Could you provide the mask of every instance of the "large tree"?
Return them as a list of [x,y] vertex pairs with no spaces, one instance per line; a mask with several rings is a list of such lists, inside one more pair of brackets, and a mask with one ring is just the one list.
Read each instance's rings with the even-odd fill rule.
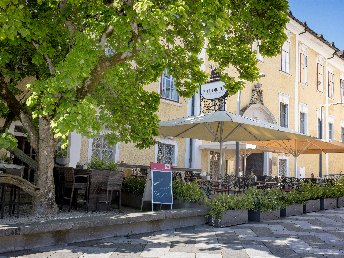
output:
[[[243,87],[244,81],[255,81],[259,75],[255,53],[251,45],[257,40],[261,41],[260,54],[267,56],[276,55],[286,38],[284,31],[288,18],[288,0],[58,0],[1,0],[0,6],[0,109],[4,122],[0,144],[14,151],[13,144],[8,143],[11,139],[6,130],[13,120],[20,120],[26,131],[32,146],[38,154],[36,163],[15,150],[26,162],[37,168],[36,183],[40,190],[34,201],[34,213],[45,214],[56,212],[53,178],[54,152],[57,138],[65,139],[71,130],[91,138],[103,128],[109,132],[108,139],[113,142],[134,142],[140,149],[152,145],[157,134],[159,97],[157,93],[145,91],[144,86],[158,80],[165,68],[174,77],[179,95],[189,98],[208,77],[200,68],[202,62],[198,55],[206,45],[207,58],[216,64],[229,93],[233,94]],[[233,77],[225,72],[227,67],[236,68],[237,76]],[[27,89],[19,86],[30,80]]]

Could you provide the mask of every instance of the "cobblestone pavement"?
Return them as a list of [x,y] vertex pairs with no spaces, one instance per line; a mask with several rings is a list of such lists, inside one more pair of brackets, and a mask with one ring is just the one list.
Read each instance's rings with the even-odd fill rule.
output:
[[88,241],[61,246],[57,246],[34,249],[34,250],[0,254],[0,258],[9,257],[71,257],[80,258],[93,257],[97,258],[134,257],[208,258],[265,257],[344,257],[344,209],[326,211],[261,223],[248,224],[225,228],[214,228],[207,226],[196,227],[138,235],[127,237],[116,237],[93,241]]

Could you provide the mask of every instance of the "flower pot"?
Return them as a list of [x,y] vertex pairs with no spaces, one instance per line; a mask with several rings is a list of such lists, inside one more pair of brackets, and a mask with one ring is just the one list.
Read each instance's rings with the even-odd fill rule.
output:
[[337,199],[335,198],[323,198],[325,199],[320,199],[320,208],[321,210],[336,209],[337,207]]
[[285,217],[301,215],[303,214],[303,204],[299,204],[295,203],[295,204],[290,205],[285,208],[284,208],[280,210],[280,215],[281,217]]
[[55,159],[55,163],[59,166],[67,166],[69,162],[69,159],[67,158],[60,157],[56,157]]
[[303,212],[306,213],[320,211],[320,199],[316,199],[314,200],[310,200],[306,201],[306,202],[303,207]]
[[337,207],[339,208],[344,207],[344,197],[339,197],[337,200]]
[[221,219],[213,219],[212,221],[212,225],[215,227],[224,227],[237,225],[247,223],[248,221],[248,211],[246,210],[228,210],[222,215]]
[[264,212],[260,211],[256,211],[250,210],[248,212],[248,220],[250,221],[259,222],[269,220],[279,219],[280,217],[280,210],[268,211]]

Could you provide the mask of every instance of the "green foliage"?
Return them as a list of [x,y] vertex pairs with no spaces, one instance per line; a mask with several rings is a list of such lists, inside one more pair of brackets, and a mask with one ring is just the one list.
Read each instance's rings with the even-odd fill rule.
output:
[[[123,1],[84,0],[60,1],[55,0],[35,1],[2,0],[0,4],[0,75],[7,78],[8,87],[13,89],[24,77],[31,76],[38,79],[29,86],[30,95],[27,101],[28,110],[34,118],[43,117],[48,118],[51,123],[51,128],[56,137],[66,140],[69,132],[74,131],[89,137],[96,136],[103,128],[109,132],[106,136],[110,143],[121,142],[134,142],[138,148],[145,148],[154,144],[154,138],[158,133],[158,121],[157,112],[160,98],[156,92],[144,90],[144,86],[157,81],[166,67],[174,78],[178,92],[181,96],[190,97],[209,76],[200,69],[202,61],[198,56],[206,45],[209,62],[216,63],[229,94],[233,94],[243,87],[243,81],[256,81],[259,75],[256,57],[251,45],[258,39],[261,43],[260,49],[263,56],[272,56],[278,54],[286,36],[284,32],[285,25],[288,20],[288,0],[273,0],[259,1],[249,0],[235,1],[231,0],[221,1],[159,1],[155,0]],[[109,34],[107,40],[101,44],[100,40],[109,25],[115,29]],[[6,103],[0,103],[0,113],[5,116],[8,112]],[[236,77],[227,73],[227,67],[235,68]],[[105,54],[105,49],[112,50]]]
[[219,194],[209,201],[207,203],[210,209],[209,214],[215,219],[220,219],[223,213],[224,213],[229,210],[250,209],[254,209],[254,197],[253,199],[251,195],[242,194],[238,195],[236,195]]
[[323,198],[324,194],[324,188],[318,184],[312,183],[305,183],[301,185],[300,192],[301,190],[303,197],[304,195],[304,200],[310,200]]
[[4,149],[9,150],[15,149],[17,146],[17,140],[12,134],[5,132],[0,134],[0,149]]
[[193,202],[195,203],[204,201],[206,197],[203,191],[197,183],[198,182],[186,182],[179,180],[174,180],[173,183],[173,195],[176,199],[188,202]]
[[277,188],[267,189],[261,189],[249,188],[247,192],[246,191],[246,195],[253,199],[254,203],[253,210],[256,211],[273,211],[281,208],[284,204],[284,199],[285,192],[284,192]]
[[88,166],[90,169],[107,170],[116,171],[117,169],[117,163],[111,160],[104,160],[97,158],[93,157],[91,160],[91,161]]
[[146,179],[141,177],[126,177],[123,182],[122,185],[122,192],[132,193],[138,196],[139,196],[143,195],[145,187],[146,181]]
[[303,193],[298,190],[293,189],[293,190],[290,191],[285,193],[282,197],[284,201],[284,205],[283,206],[284,208],[289,205],[296,204],[303,204],[305,202],[305,198],[303,194]]

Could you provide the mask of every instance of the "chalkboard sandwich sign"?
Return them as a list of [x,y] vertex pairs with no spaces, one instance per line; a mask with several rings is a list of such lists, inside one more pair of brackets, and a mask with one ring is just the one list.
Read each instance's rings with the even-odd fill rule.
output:
[[172,172],[171,165],[169,164],[153,163],[152,162],[150,166],[151,170],[151,174],[152,186],[151,192],[152,196],[152,206],[154,203],[159,204],[170,204],[172,209],[173,200],[172,179]]

